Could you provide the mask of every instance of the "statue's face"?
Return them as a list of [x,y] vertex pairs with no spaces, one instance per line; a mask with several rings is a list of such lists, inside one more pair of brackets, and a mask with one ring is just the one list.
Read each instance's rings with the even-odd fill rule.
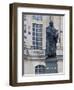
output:
[[51,20],[49,24],[52,28],[53,26],[53,22]]

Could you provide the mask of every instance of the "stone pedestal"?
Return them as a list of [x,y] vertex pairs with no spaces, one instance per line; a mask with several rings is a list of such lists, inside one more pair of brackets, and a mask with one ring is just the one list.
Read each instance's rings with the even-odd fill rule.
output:
[[62,73],[63,71],[63,55],[59,55],[55,57],[49,57],[48,60],[47,58],[45,62],[46,64],[46,73]]
[[46,67],[47,65],[46,69],[46,73],[57,73],[58,69],[57,71],[57,58],[55,57],[51,57],[47,59],[46,62]]

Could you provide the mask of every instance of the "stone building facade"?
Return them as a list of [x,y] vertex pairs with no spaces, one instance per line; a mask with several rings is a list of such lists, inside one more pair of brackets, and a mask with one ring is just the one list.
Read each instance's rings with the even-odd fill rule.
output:
[[[59,73],[63,72],[63,16],[47,15],[41,15],[25,14],[23,12],[22,17],[22,75],[29,74],[39,74],[46,73],[47,70],[47,73]],[[56,52],[56,59],[54,58],[49,58],[51,59],[46,61],[45,51],[46,49],[46,27],[50,24],[48,23],[52,20],[54,24],[54,26],[58,31],[59,35],[58,33],[59,37],[58,35],[58,41],[56,47],[57,45]]]

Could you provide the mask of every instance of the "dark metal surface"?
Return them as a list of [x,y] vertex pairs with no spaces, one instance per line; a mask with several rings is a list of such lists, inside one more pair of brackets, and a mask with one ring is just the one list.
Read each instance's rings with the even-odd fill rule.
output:
[[55,29],[52,21],[50,21],[49,25],[46,29],[46,56],[48,57],[52,56],[56,56],[56,45],[58,37],[58,31]]

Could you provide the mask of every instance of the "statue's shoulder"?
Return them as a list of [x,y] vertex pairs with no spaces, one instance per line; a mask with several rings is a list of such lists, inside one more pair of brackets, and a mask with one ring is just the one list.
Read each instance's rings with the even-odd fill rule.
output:
[[46,30],[49,32],[51,29],[49,26],[45,28],[47,29]]
[[49,26],[45,28],[48,30],[49,28]]

